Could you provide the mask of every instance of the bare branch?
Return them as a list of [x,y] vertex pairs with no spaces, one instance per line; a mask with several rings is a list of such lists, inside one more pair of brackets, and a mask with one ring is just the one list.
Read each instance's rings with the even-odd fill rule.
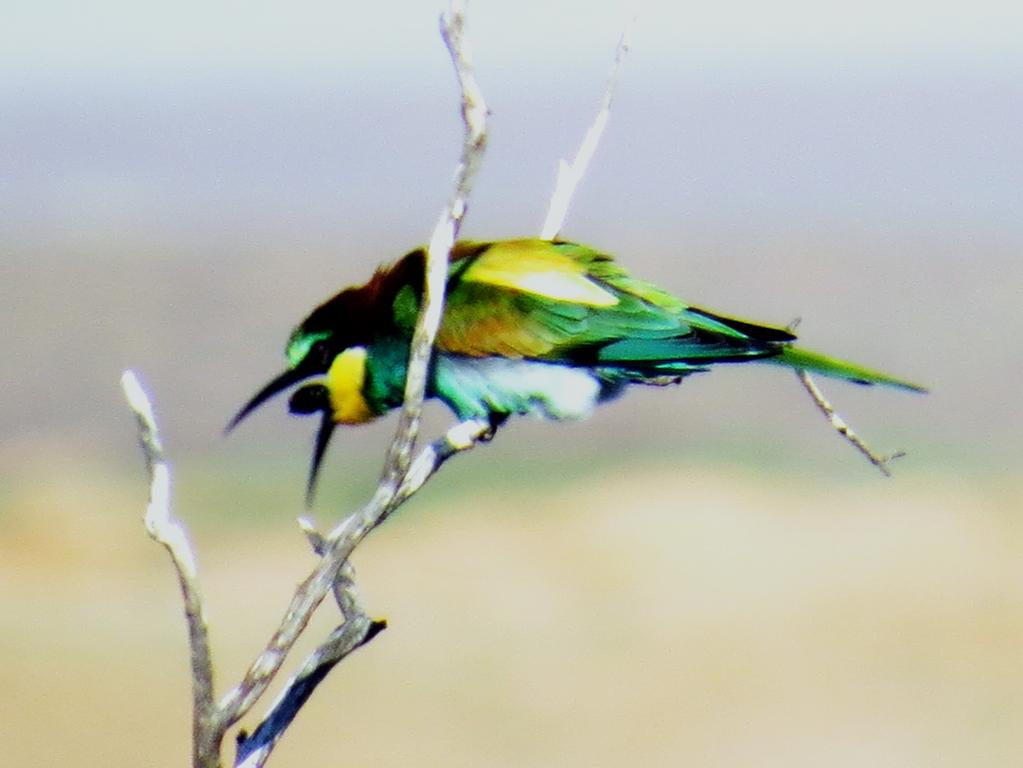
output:
[[559,235],[562,228],[575,191],[586,172],[599,143],[608,121],[613,100],[620,74],[621,66],[629,50],[631,33],[637,17],[633,17],[626,26],[618,42],[611,72],[595,119],[587,131],[572,163],[568,164],[564,159],[560,159],[555,189],[552,195],[546,217],[542,227],[540,237],[547,240],[553,239]]
[[[461,92],[461,108],[465,130],[461,156],[456,170],[453,194],[435,226],[426,255],[423,305],[412,340],[406,383],[405,399],[397,432],[388,451],[384,472],[373,498],[334,529],[327,537],[309,537],[324,552],[315,570],[297,590],[279,628],[239,684],[222,699],[219,709],[221,734],[247,712],[266,689],[329,588],[344,583],[343,567],[357,544],[397,506],[409,498],[448,456],[475,443],[464,439],[445,453],[430,446],[421,454],[434,459],[417,458],[414,482],[408,479],[411,455],[417,435],[433,343],[442,318],[448,259],[466,212],[469,194],[486,145],[487,108],[473,73],[464,33],[464,2],[452,0],[448,12],[441,17],[441,32],[452,59]],[[252,737],[243,740],[268,753],[314,686],[310,682],[380,630],[381,624],[369,621],[358,607],[352,592],[342,597],[335,591],[346,622],[311,656],[268,717]],[[294,708],[289,717],[269,721],[290,708]],[[256,744],[256,733],[266,735]]]
[[888,464],[892,461],[905,455],[901,450],[887,455],[882,455],[875,452],[855,433],[851,427],[839,414],[817,386],[813,379],[805,370],[797,369],[796,374],[802,384],[813,400],[817,407],[837,432],[863,455],[886,476],[892,476]]
[[150,497],[145,516],[145,525],[150,536],[166,548],[176,570],[183,599],[189,636],[193,689],[193,756],[196,766],[219,766],[219,738],[213,741],[211,727],[215,718],[213,695],[213,671],[207,628],[198,584],[196,562],[184,525],[172,515],[170,505],[170,471],[164,457],[151,402],[134,372],[128,369],[122,374],[121,385],[129,406],[137,418],[140,442],[150,479]]

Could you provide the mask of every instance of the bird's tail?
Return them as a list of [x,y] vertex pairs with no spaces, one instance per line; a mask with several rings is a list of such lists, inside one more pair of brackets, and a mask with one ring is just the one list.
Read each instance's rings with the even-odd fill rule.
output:
[[923,387],[856,364],[797,347],[786,345],[780,355],[764,359],[763,362],[773,363],[830,377],[838,378],[861,384],[879,384],[926,394],[927,390]]

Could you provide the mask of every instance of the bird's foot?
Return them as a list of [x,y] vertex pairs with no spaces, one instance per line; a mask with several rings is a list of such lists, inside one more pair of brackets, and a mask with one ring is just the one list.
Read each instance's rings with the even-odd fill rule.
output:
[[642,380],[642,384],[650,386],[664,387],[668,386],[677,385],[681,383],[684,377],[683,375],[671,374],[648,377]]
[[488,420],[490,425],[488,429],[481,434],[478,438],[479,442],[490,442],[495,436],[498,428],[507,421],[509,414],[505,413],[499,413],[491,412],[488,416]]

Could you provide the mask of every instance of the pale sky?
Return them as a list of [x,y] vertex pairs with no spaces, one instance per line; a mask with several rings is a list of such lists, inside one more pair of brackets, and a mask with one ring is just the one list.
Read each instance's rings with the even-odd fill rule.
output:
[[[646,3],[522,0],[494,2],[470,2],[470,35],[488,63],[500,68],[510,61],[525,66],[601,58],[629,16],[639,10],[636,44],[642,55],[667,63],[684,60],[754,66],[758,61],[802,64],[832,60],[906,61],[927,64],[1003,65],[1023,62],[1023,3],[992,0],[966,2],[866,0],[855,4],[805,1],[686,3],[658,0]],[[420,66],[424,60],[442,64],[435,37],[422,32],[433,27],[441,3],[412,0],[389,2],[309,2],[293,3],[101,0],[94,2],[7,0],[0,15],[0,66],[11,76],[135,76],[242,71],[319,72],[336,78],[337,72],[370,66],[380,69],[383,50],[390,67]]]

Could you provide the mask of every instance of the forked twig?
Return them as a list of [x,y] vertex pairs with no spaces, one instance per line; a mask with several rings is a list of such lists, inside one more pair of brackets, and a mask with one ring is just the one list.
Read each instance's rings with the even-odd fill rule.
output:
[[[357,600],[353,569],[347,561],[340,570],[332,587],[343,621],[306,659],[299,670],[285,685],[281,693],[252,734],[240,731],[235,742],[237,748],[235,765],[241,768],[253,768],[264,765],[277,743],[318,686],[335,666],[355,650],[368,643],[387,626],[386,621],[369,619]],[[307,520],[301,518],[299,522],[315,553],[322,557],[327,553],[327,542]]]
[[[331,634],[304,662],[301,669],[288,683],[258,727],[251,734],[239,733],[235,766],[247,768],[262,766],[294,717],[329,671],[348,655],[370,641],[386,627],[386,620],[370,619],[357,601],[353,570],[346,558],[338,570],[332,586],[337,603],[344,620]],[[440,439],[422,449],[412,462],[390,505],[379,510],[378,525],[387,510],[394,510],[419,490],[446,460],[457,453],[470,449],[490,431],[490,424],[485,422],[469,421],[455,425]],[[299,523],[315,552],[322,557],[321,563],[333,556],[331,539],[320,534],[307,519],[301,519]]]

